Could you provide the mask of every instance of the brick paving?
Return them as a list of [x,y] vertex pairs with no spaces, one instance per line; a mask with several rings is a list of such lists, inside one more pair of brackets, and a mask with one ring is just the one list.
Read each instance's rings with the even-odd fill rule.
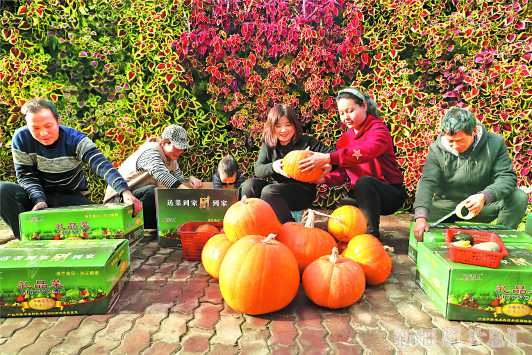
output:
[[[427,297],[415,284],[415,264],[406,256],[408,215],[383,217],[382,228],[388,236],[384,244],[393,244],[395,251],[393,259],[393,274],[383,286],[369,287],[360,301],[351,307],[334,311],[317,307],[308,300],[301,289],[293,302],[282,311],[262,316],[248,316],[232,311],[223,301],[216,282],[209,277],[198,262],[183,261],[180,250],[160,248],[155,241],[143,241],[134,248],[132,255],[132,276],[121,296],[120,303],[111,314],[105,315],[0,319],[0,354],[48,354],[52,355],[81,354],[85,355],[128,354],[354,354],[532,354],[532,327],[523,325],[477,323],[448,321],[441,316]],[[404,343],[398,336],[409,329],[415,334],[431,333],[434,341]],[[460,329],[461,340],[447,345],[444,334],[451,329]],[[0,227],[0,243],[10,237],[5,225]],[[513,343],[509,334],[517,332],[517,343]]]

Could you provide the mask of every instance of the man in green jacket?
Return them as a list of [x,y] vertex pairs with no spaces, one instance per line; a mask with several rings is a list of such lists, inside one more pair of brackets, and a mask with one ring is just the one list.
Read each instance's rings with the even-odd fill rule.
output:
[[[417,240],[422,241],[424,232],[429,230],[429,221],[434,222],[454,210],[458,203],[463,201],[466,208],[475,216],[471,221],[490,222],[497,218],[497,223],[513,228],[517,227],[526,212],[528,200],[527,194],[518,188],[516,176],[502,136],[488,132],[484,126],[476,121],[472,113],[463,108],[453,107],[445,114],[440,135],[430,147],[421,179],[419,182],[414,202],[415,220],[414,234]],[[452,216],[446,222],[454,221],[458,217]]]

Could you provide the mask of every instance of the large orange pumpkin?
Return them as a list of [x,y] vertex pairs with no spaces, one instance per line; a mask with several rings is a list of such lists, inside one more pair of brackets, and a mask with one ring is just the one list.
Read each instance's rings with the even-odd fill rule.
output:
[[299,181],[306,182],[313,182],[320,178],[323,174],[323,169],[320,167],[316,167],[308,171],[302,172],[299,167],[299,162],[304,159],[312,155],[312,152],[307,150],[294,150],[290,152],[283,158],[282,163],[283,170],[289,177]]
[[298,262],[300,272],[303,272],[306,266],[321,256],[329,254],[330,250],[337,245],[334,239],[328,232],[314,227],[314,214],[312,210],[308,210],[306,225],[302,225],[294,222],[288,222],[283,224],[276,239],[286,245],[294,254]]
[[369,234],[362,234],[354,237],[348,244],[343,254],[346,257],[351,259],[360,264],[364,271],[367,283],[371,285],[379,285],[386,281],[390,275],[392,270],[392,259],[385,250],[381,242],[375,237]]
[[271,233],[276,233],[280,230],[281,225],[273,209],[266,201],[256,198],[244,198],[229,207],[224,216],[223,223],[223,229],[228,239],[234,242],[243,236],[256,234],[265,236]]
[[365,216],[359,208],[349,205],[345,205],[340,207],[339,207],[332,212],[328,221],[328,231],[339,240],[348,242],[353,237],[360,234],[366,233],[367,229],[367,221]]
[[218,279],[219,275],[219,269],[222,261],[226,253],[229,248],[233,243],[227,239],[226,234],[216,234],[208,240],[202,250],[201,258],[202,264],[204,268],[209,275],[215,279]]
[[366,282],[364,272],[360,265],[349,259],[338,255],[338,249],[334,247],[331,255],[323,256],[308,265],[303,274],[302,279],[302,283],[306,294],[313,302],[320,306],[334,309],[346,307],[350,306],[358,301],[362,296],[365,290],[365,284]]
[[272,234],[266,238],[262,236],[255,235],[245,236],[234,243],[227,252],[220,267],[219,276],[219,285],[222,296],[227,304],[236,311],[247,314],[256,315],[273,312],[281,309],[288,305],[296,295],[299,285],[300,278],[297,261],[291,251],[283,244],[273,239],[276,236]]

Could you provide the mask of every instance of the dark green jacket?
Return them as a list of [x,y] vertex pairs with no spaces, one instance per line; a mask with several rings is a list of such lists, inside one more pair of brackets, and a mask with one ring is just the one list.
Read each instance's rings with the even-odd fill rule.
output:
[[316,152],[328,153],[332,151],[332,148],[326,146],[312,136],[303,134],[297,142],[292,142],[285,146],[279,145],[279,144],[275,147],[269,147],[265,142],[261,146],[257,160],[255,164],[255,176],[259,178],[270,178],[277,182],[292,182],[296,180],[288,178],[273,171],[272,165],[275,160],[281,159],[289,152],[295,150],[304,150],[308,148],[310,150]]
[[459,154],[450,148],[445,138],[441,134],[430,147],[424,167],[422,176],[417,188],[414,205],[415,217],[429,217],[433,199],[442,199],[455,201],[458,203],[470,196],[477,193],[485,194],[487,203],[504,199],[517,188],[517,179],[506,147],[502,136],[488,132],[483,125],[477,124],[477,135],[473,144],[466,152]]

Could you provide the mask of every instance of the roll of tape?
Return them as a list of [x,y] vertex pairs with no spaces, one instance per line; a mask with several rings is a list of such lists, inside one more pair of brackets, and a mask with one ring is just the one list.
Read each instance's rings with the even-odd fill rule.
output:
[[464,216],[463,214],[462,216],[462,210],[465,209],[467,210],[467,208],[465,208],[465,201],[462,201],[456,206],[455,211],[456,216],[457,216],[460,218],[465,220],[469,220],[476,216],[475,215],[475,214],[468,210],[468,214]]

